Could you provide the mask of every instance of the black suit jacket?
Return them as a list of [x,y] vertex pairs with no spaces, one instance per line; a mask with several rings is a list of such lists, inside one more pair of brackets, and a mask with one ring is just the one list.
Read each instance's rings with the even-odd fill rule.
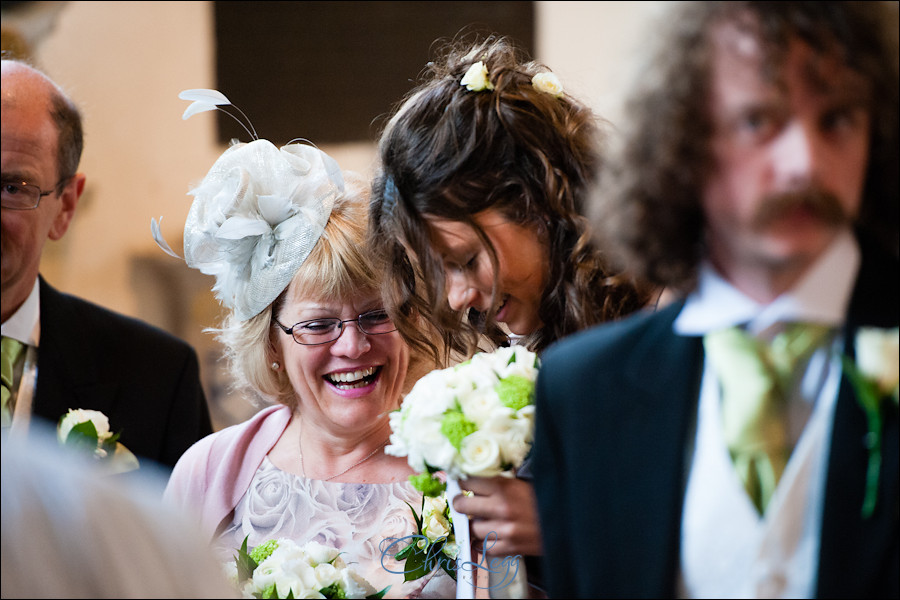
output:
[[[682,507],[694,435],[703,356],[702,338],[676,336],[671,327],[683,304],[674,304],[655,313],[644,313],[571,336],[545,352],[537,384],[536,436],[533,451],[533,472],[545,550],[543,575],[550,597],[675,597],[679,562]],[[885,416],[879,493],[875,515],[864,521],[861,516],[868,453],[863,443],[868,424],[846,377],[841,378],[828,464],[816,597],[897,597],[900,578],[898,471],[898,420],[896,407],[890,402]],[[863,260],[845,326],[845,352],[853,354],[852,341],[859,326],[897,327],[898,323],[898,261],[863,245]]]
[[40,338],[37,381],[31,413],[54,424],[70,409],[90,409],[102,411],[109,419],[112,432],[122,432],[119,441],[141,459],[149,459],[170,469],[189,446],[212,431],[210,415],[199,377],[199,367],[195,350],[183,341],[143,322],[111,311],[73,296],[59,292],[40,278]]

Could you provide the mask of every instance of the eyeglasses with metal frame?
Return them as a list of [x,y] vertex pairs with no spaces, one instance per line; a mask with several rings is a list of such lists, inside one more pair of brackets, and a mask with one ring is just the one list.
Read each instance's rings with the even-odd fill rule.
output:
[[0,207],[5,209],[24,210],[30,210],[35,209],[39,206],[41,199],[59,191],[60,186],[69,180],[71,176],[63,177],[50,191],[42,191],[39,186],[22,181],[18,179],[4,179],[0,180]]
[[318,345],[336,341],[342,334],[346,323],[355,322],[360,332],[369,335],[379,335],[394,332],[397,328],[384,309],[377,309],[360,314],[357,318],[342,320],[338,318],[324,318],[301,321],[289,328],[273,317],[274,323],[285,333],[291,336],[296,343],[303,345]]

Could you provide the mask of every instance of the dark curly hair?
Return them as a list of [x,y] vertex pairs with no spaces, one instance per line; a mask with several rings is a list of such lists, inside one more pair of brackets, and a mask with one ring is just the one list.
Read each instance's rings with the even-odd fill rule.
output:
[[[449,351],[469,355],[486,338],[496,345],[507,339],[490,314],[453,312],[447,302],[443,263],[430,242],[426,216],[468,223],[487,247],[497,269],[496,251],[473,217],[486,209],[495,209],[515,224],[535,224],[548,232],[550,273],[538,311],[544,325],[524,341],[535,352],[577,330],[624,315],[644,305],[649,297],[630,279],[610,271],[607,262],[593,242],[591,228],[585,215],[587,192],[600,163],[601,123],[591,110],[567,94],[559,97],[534,89],[531,77],[549,69],[534,62],[508,38],[492,36],[480,41],[455,40],[444,47],[439,60],[428,64],[425,79],[405,97],[386,125],[379,142],[381,171],[374,181],[370,213],[370,242],[388,273],[385,290],[387,309],[410,344],[428,346],[437,336]],[[480,60],[486,64],[494,89],[487,93],[470,93],[459,82],[470,66]],[[434,330],[421,331],[420,315]]]
[[858,225],[896,254],[898,250],[898,90],[898,58],[897,3],[886,2],[759,2],[685,2],[674,15],[669,14],[655,53],[650,53],[650,63],[640,66],[640,81],[627,105],[621,147],[607,157],[589,215],[597,226],[598,241],[616,245],[629,269],[653,283],[686,292],[695,286],[699,262],[705,250],[703,240],[704,220],[700,205],[705,174],[713,167],[709,148],[712,126],[707,106],[711,53],[709,31],[715,24],[732,23],[753,32],[760,39],[767,54],[767,75],[777,75],[790,37],[798,36],[821,53],[836,53],[872,87],[870,157]]

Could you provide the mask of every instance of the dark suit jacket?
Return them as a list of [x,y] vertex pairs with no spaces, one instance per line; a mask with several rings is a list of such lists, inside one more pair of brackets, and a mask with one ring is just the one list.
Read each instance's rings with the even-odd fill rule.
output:
[[[550,597],[675,597],[678,570],[683,500],[696,423],[696,412],[703,361],[702,338],[675,336],[671,326],[682,306],[681,302],[654,313],[645,313],[572,336],[545,351],[537,384],[536,436],[533,452],[533,472],[545,550],[543,575]],[[890,401],[885,416],[879,493],[875,515],[864,521],[861,516],[868,453],[863,443],[868,423],[845,376],[840,385],[829,456],[816,597],[897,597],[900,578],[898,471],[898,421],[896,405]],[[862,267],[854,289],[845,329],[845,352],[853,354],[852,341],[859,326],[897,327],[898,323],[898,261],[864,245]]]
[[38,355],[38,372],[32,413],[55,424],[71,408],[100,410],[109,418],[111,431],[121,433],[119,441],[141,459],[149,459],[170,469],[189,446],[212,431],[209,411],[199,378],[199,367],[195,351],[185,342],[143,322],[111,311],[78,298],[59,292],[40,278],[40,309],[41,333]]

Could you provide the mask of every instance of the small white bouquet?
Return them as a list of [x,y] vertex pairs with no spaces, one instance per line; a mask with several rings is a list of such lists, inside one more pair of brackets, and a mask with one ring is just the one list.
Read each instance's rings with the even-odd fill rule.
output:
[[301,546],[291,539],[283,538],[269,540],[255,547],[248,554],[246,537],[233,563],[229,563],[231,579],[240,590],[244,598],[371,598],[382,599],[390,586],[378,591],[367,581],[345,563],[337,549],[313,542]]
[[[385,452],[390,455],[407,457],[409,465],[419,474],[410,478],[413,485],[427,496],[437,496],[446,490],[448,499],[460,493],[458,480],[470,477],[514,476],[514,470],[522,464],[532,445],[534,428],[534,388],[540,362],[536,354],[520,346],[510,346],[487,353],[477,353],[469,360],[449,368],[432,371],[417,381],[398,409],[390,414],[392,434]],[[454,510],[451,504],[449,509],[459,553],[458,598],[474,597],[474,580],[471,572],[464,573],[471,556],[467,516]],[[433,475],[440,471],[447,475],[446,485]]]
[[139,468],[138,460],[131,451],[118,441],[120,434],[111,432],[108,418],[104,413],[95,410],[79,409],[69,409],[67,413],[60,418],[57,429],[57,436],[59,441],[63,446],[81,449],[88,452],[97,460],[102,462],[105,469],[112,473],[120,473],[129,471]]

